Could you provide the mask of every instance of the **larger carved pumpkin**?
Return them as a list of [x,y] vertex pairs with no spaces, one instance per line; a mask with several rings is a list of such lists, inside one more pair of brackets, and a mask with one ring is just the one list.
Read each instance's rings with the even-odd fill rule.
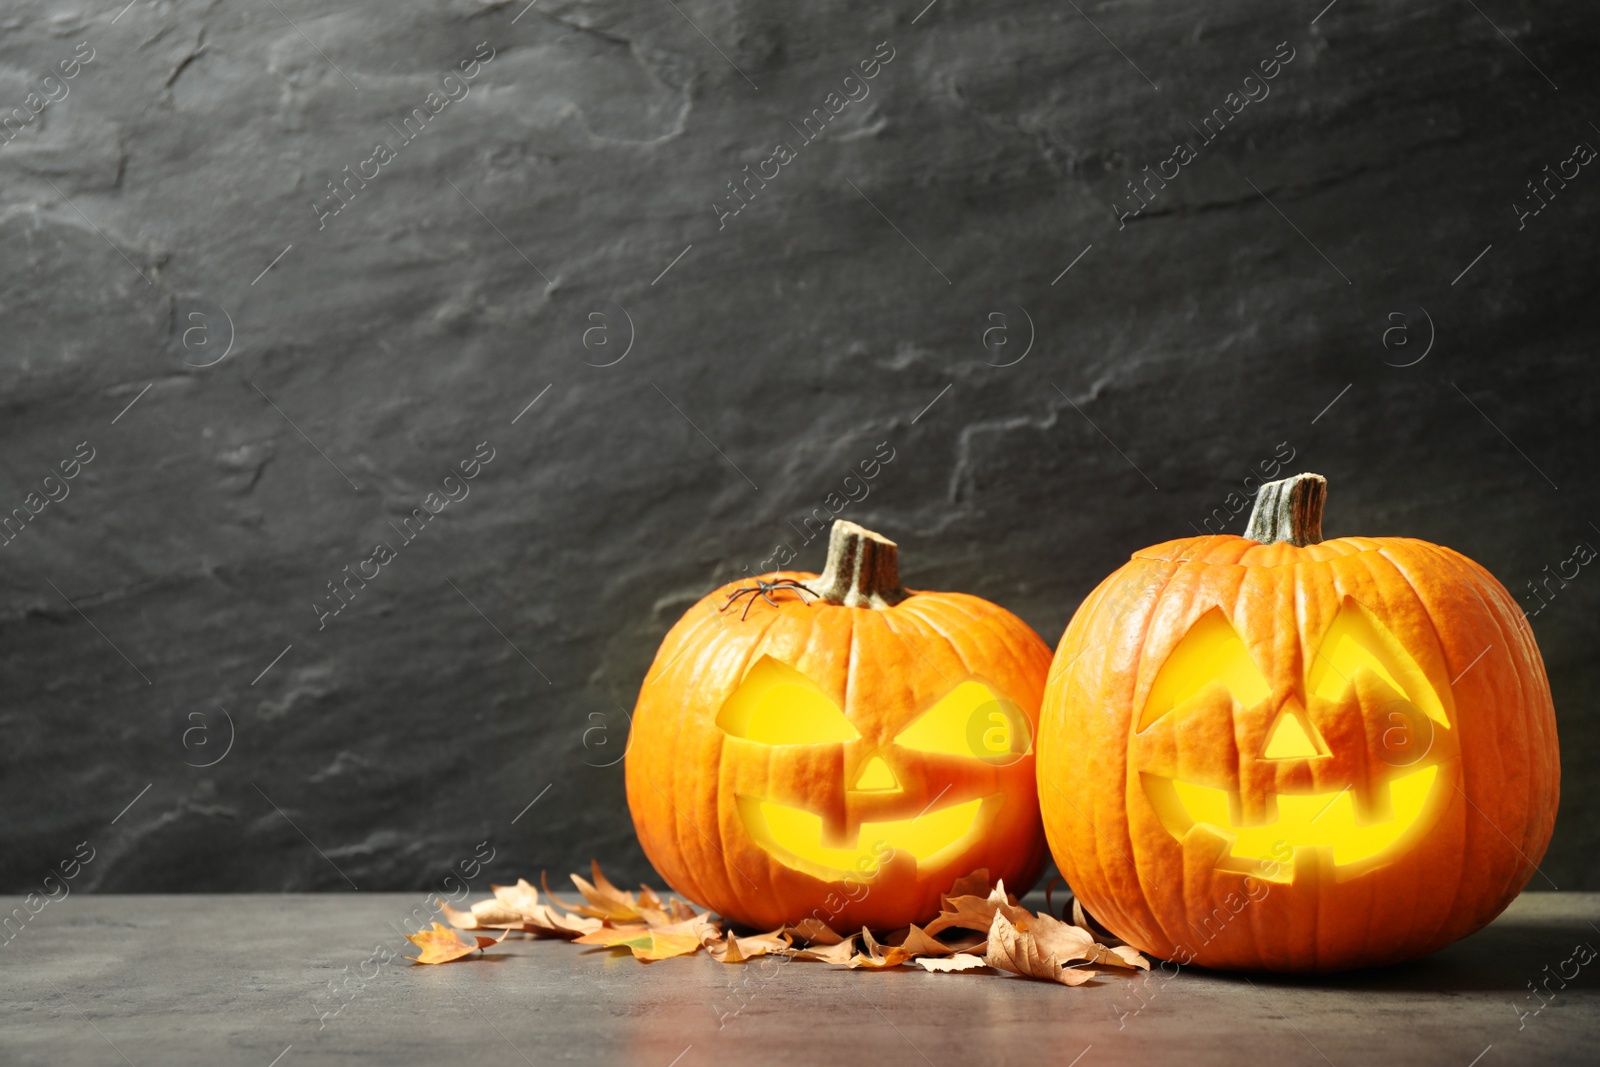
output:
[[1063,874],[1091,915],[1139,949],[1186,964],[1295,972],[1326,971],[1405,960],[1431,952],[1489,923],[1529,881],[1551,837],[1559,790],[1558,748],[1548,683],[1530,627],[1504,588],[1480,566],[1448,548],[1404,538],[1320,538],[1324,479],[1304,474],[1262,487],[1247,534],[1177,540],[1137,553],[1082,604],[1058,647],[1041,715],[1038,767],[1046,835]]
[[895,543],[841,520],[832,531],[824,574],[782,572],[724,586],[691,608],[665,638],[638,697],[626,763],[627,795],[639,839],[654,867],[677,892],[738,922],[765,929],[813,918],[839,930],[900,927],[936,916],[940,895],[958,877],[983,867],[1020,892],[1036,879],[1045,855],[1035,789],[1033,738],[1050,652],[1027,625],[994,604],[960,593],[907,592],[900,586]]

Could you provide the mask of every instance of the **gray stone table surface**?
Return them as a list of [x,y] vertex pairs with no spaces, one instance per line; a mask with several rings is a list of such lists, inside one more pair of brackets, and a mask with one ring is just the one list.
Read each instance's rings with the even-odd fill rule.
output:
[[1420,962],[1317,979],[1189,971],[1128,979],[1119,973],[1074,989],[998,976],[929,974],[912,968],[872,974],[813,963],[724,967],[702,954],[648,965],[556,941],[508,940],[483,959],[422,968],[399,959],[402,926],[419,894],[76,896],[44,907],[0,952],[0,1064],[116,1064],[522,1064],[620,1062],[669,1067],[716,1063],[987,1063],[1108,1065],[1113,1063],[1260,1064],[1419,1064],[1592,1063],[1600,1026],[1600,961],[1579,964],[1575,945],[1600,945],[1600,894],[1528,893],[1486,930]]

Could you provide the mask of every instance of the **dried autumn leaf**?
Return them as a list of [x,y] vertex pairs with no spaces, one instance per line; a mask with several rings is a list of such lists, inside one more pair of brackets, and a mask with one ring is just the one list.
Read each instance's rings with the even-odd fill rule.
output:
[[497,899],[474,903],[470,912],[461,912],[440,899],[439,904],[442,915],[454,926],[460,929],[516,929],[542,936],[573,938],[599,929],[603,923],[599,919],[576,915],[563,915],[550,906],[539,902],[536,890],[523,879],[514,887],[493,886]]
[[600,928],[603,924],[601,920],[579,915],[563,915],[546,905],[540,905],[534,913],[525,917],[523,929],[544,936],[572,939]]
[[632,945],[634,956],[641,961],[648,962],[694,953],[702,947],[699,938],[690,933],[664,933],[658,930],[650,930],[651,945],[645,950]]
[[876,941],[869,930],[864,927],[861,932],[865,951],[850,958],[846,965],[852,969],[881,970],[899,966],[912,957],[912,952],[898,946],[883,946]]
[[[572,911],[613,922],[627,922],[641,919],[638,902],[632,893],[618,889],[605,878],[596,861],[592,861],[591,867],[593,880],[592,884],[576,874],[569,876],[589,904],[569,907]],[[658,906],[660,901],[651,893],[651,899]]]
[[1071,911],[1073,924],[1090,932],[1098,940],[1104,944],[1112,946],[1119,946],[1125,943],[1108,931],[1088,914],[1075,895],[1072,899]]
[[764,955],[786,953],[792,942],[783,936],[781,928],[777,931],[745,937],[737,937],[730,932],[724,940],[711,940],[706,942],[706,947],[710,955],[721,963],[732,964],[739,963]]
[[[490,888],[497,901],[525,916],[544,906],[539,899],[538,890],[524,879],[519,878],[515,885],[507,886],[491,884]],[[473,911],[478,912],[475,905]]]
[[813,917],[807,917],[796,924],[782,928],[782,932],[792,933],[812,945],[837,945],[845,939],[821,921]]
[[492,944],[497,944],[499,939],[475,935],[472,941],[466,941],[453,930],[435,921],[431,929],[408,935],[407,939],[422,949],[419,957],[406,957],[419,964],[438,964],[453,961]]
[[1099,944],[1088,930],[1062,922],[1047,914],[1041,914],[1030,919],[1026,925],[1018,927],[1032,935],[1042,952],[1052,956],[1062,964],[1079,959],[1122,967],[1149,969],[1148,961],[1131,947],[1123,946],[1112,948]]
[[912,923],[900,938],[895,946],[904,952],[906,957],[929,956],[947,956],[952,954],[955,950]]
[[847,965],[855,955],[855,935],[851,935],[835,944],[819,947],[813,946],[790,951],[794,958],[801,960],[813,960],[836,965]]
[[491,899],[476,902],[471,907],[471,914],[479,928],[521,928],[525,921],[523,911],[501,900]]
[[946,897],[941,901],[942,911],[926,928],[927,933],[936,934],[950,928],[963,928],[987,934],[996,913],[1004,913],[1012,922],[1025,921],[1032,914],[1018,905],[1005,890],[1003,881],[997,882],[987,897],[968,896]]
[[961,953],[945,958],[917,958],[914,962],[929,972],[961,972],[989,966],[983,958],[975,955]]
[[614,948],[627,947],[638,960],[649,962],[694,953],[702,947],[701,939],[692,932],[667,932],[641,924],[630,924],[623,926],[609,926],[575,939],[578,944],[591,944]]
[[577,913],[579,907],[568,903],[555,894],[548,885],[547,872],[541,871],[541,881],[540,886],[546,895],[553,903],[569,913]]
[[1077,968],[1064,968],[1056,957],[1042,951],[1032,934],[1025,930],[1019,930],[1004,914],[997,911],[988,935],[988,949],[984,960],[987,965],[1026,977],[1058,982],[1065,985],[1080,985],[1096,975],[1095,971]]
[[[479,902],[472,906],[472,912],[482,926],[499,927],[503,921],[506,928],[518,928],[546,936],[573,937],[599,928],[602,921],[590,917],[560,914],[554,908],[540,900],[538,890],[523,878],[512,886],[490,885],[496,900]],[[515,912],[521,925],[514,925],[511,919],[500,919],[507,907]]]
[[982,868],[974,871],[963,877],[956,879],[944,896],[949,897],[971,896],[988,897],[994,884],[987,868]]
[[668,921],[672,923],[681,922],[693,918],[696,913],[691,907],[678,898],[669,898],[663,911]]

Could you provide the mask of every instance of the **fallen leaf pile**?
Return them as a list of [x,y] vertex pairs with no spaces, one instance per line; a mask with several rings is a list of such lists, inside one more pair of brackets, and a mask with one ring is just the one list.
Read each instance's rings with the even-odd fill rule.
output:
[[[742,936],[676,898],[664,899],[643,885],[637,894],[616,888],[594,863],[591,880],[571,875],[583,903],[570,903],[557,897],[542,878],[543,894],[524,879],[511,886],[492,886],[493,896],[461,911],[440,900],[441,914],[460,930],[519,931],[532,936],[572,940],[578,944],[626,950],[645,963],[705,951],[717,962],[734,965],[767,955],[822,962],[846,968],[879,971],[914,964],[930,972],[1001,971],[1027,978],[1080,986],[1100,973],[1097,966],[1150,969],[1147,960],[1128,945],[1103,945],[1089,929],[1022,908],[1001,882],[992,882],[984,869],[957,880],[941,899],[941,913],[924,927],[915,926],[876,935],[868,929],[842,935],[814,918],[765,933]],[[441,963],[465,957],[497,939],[477,935],[474,946],[437,922],[433,929],[410,937],[423,951],[418,963]]]

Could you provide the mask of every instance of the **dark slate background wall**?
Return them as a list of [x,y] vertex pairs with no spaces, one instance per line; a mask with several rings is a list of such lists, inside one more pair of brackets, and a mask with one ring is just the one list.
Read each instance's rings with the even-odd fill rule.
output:
[[[1285,3],[1068,3],[562,2],[137,3],[9,3],[0,19],[0,113],[18,106],[84,41],[94,57],[0,152],[0,507],[17,508],[84,441],[94,458],[0,553],[1,888],[22,891],[88,840],[87,885],[109,891],[430,887],[489,839],[495,878],[604,860],[619,879],[648,876],[626,813],[620,764],[629,709],[657,641],[688,604],[790,541],[816,566],[794,528],[886,441],[893,458],[844,514],[900,540],[908,585],[967,590],[1007,604],[1054,642],[1082,596],[1137,547],[1189,533],[1277,453],[1331,478],[1328,534],[1413,534],[1468,552],[1518,593],[1600,535],[1596,480],[1595,266],[1600,174],[1591,166],[1520,226],[1514,205],[1540,170],[1599,140],[1589,6],[1549,3]],[[1588,566],[1532,620],[1549,665],[1563,739],[1563,807],[1545,872],[1560,888],[1600,888],[1595,716],[1600,577]],[[327,582],[367,555],[483,441],[493,461],[350,605],[318,627]],[[1119,225],[1128,180],[1167,156],[1281,41],[1293,60],[1139,216]],[[890,62],[738,215],[718,220],[728,189],[881,45]],[[494,56],[409,144],[396,129],[484,41]],[[337,215],[327,184],[382,141],[396,153]]]

